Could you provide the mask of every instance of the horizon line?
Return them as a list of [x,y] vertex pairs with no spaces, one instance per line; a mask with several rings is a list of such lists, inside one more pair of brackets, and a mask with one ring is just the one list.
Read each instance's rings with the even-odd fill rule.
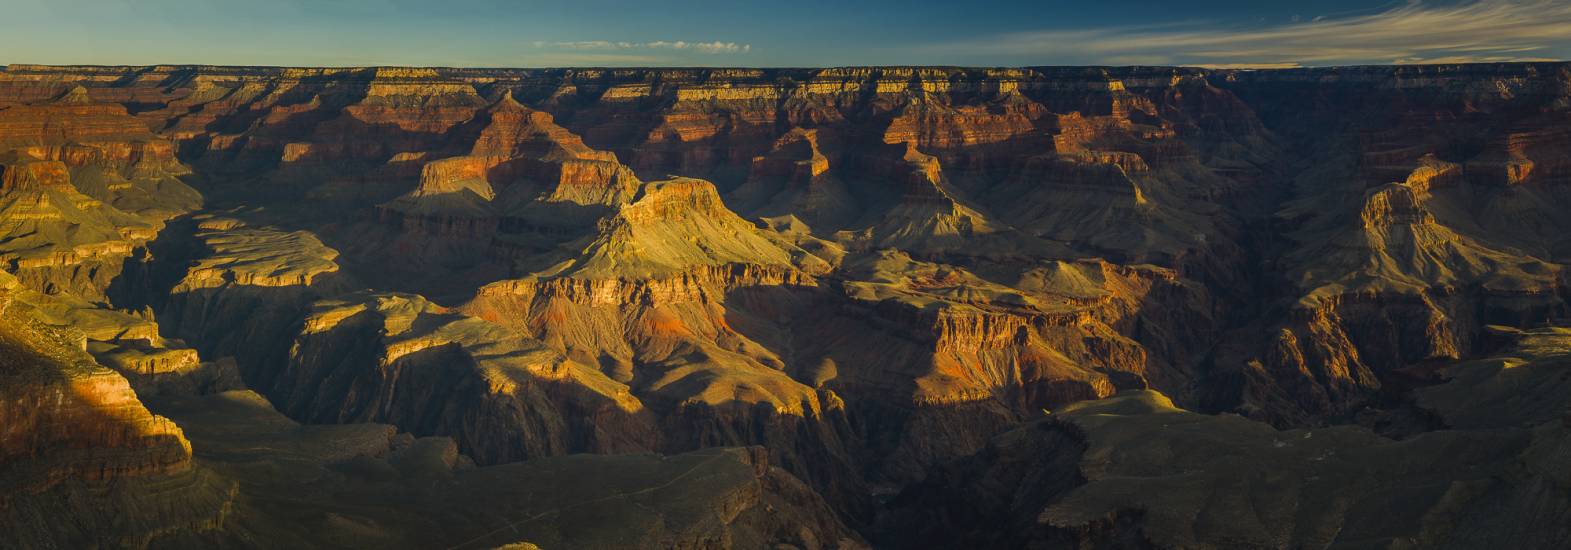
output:
[[1051,68],[1091,68],[1114,69],[1151,68],[1194,69],[1221,71],[1289,71],[1293,70],[1385,67],[1518,66],[1571,64],[1571,59],[1554,60],[1508,61],[1490,61],[1455,63],[1382,63],[1314,65],[1273,63],[1185,64],[1113,64],[965,65],[938,64],[932,65],[893,64],[883,65],[770,66],[758,65],[636,65],[614,66],[574,65],[540,66],[386,65],[264,65],[200,63],[99,64],[95,63],[7,63],[0,67],[0,73],[30,68],[49,69],[91,68],[96,69],[147,69],[160,67],[181,68],[284,69],[318,69],[357,70],[380,69],[484,70],[774,70],[884,69],[889,68],[983,70],[1021,70]]

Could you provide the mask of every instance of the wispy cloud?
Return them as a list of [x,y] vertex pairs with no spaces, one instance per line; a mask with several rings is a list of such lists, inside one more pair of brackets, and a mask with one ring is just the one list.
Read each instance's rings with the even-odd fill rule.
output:
[[1190,64],[1192,66],[1209,69],[1278,69],[1297,68],[1302,66],[1301,64],[1292,62],[1282,62],[1278,63],[1206,63]]
[[1016,33],[936,47],[933,49],[976,56],[1037,58],[1046,63],[1123,63],[1181,64],[1238,67],[1272,67],[1363,63],[1481,62],[1546,60],[1571,49],[1571,3],[1564,0],[1480,0],[1441,4],[1411,1],[1371,13],[1318,15],[1312,18],[1297,17],[1285,24],[1262,27],[1215,21],[1190,22],[1167,25]]
[[598,50],[602,51],[619,50],[668,50],[689,51],[706,54],[736,54],[751,52],[751,45],[732,42],[714,41],[710,42],[672,41],[663,40],[646,42],[592,40],[588,41],[554,42],[537,41],[532,44],[537,48],[567,50]]

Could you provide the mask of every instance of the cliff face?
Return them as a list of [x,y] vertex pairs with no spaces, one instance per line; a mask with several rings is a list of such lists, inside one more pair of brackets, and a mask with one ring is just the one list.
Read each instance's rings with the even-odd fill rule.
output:
[[[1083,463],[1133,446],[1157,416],[1227,433],[1238,463],[1315,460],[1260,447],[1271,431],[1357,422],[1375,431],[1337,433],[1331,448],[1385,457],[1392,472],[1411,466],[1412,449],[1382,440],[1474,422],[1423,404],[1442,383],[1510,384],[1450,375],[1448,369],[1496,352],[1507,332],[1563,322],[1571,237],[1571,68],[1553,63],[1248,71],[1169,68],[508,69],[8,66],[0,75],[0,266],[33,292],[46,325],[86,335],[85,360],[118,373],[89,383],[128,419],[136,397],[153,403],[249,387],[290,420],[315,425],[383,425],[424,438],[451,438],[452,453],[489,467],[579,453],[685,453],[716,446],[763,446],[758,458],[789,472],[760,485],[789,495],[820,494],[842,519],[874,533],[899,520],[990,526],[996,539],[956,527],[952,545],[1123,542],[1176,546],[1210,545],[1209,526],[1174,527],[1169,501],[1132,500],[1115,485],[1124,462]],[[1364,529],[1340,511],[1289,524],[1274,507],[1258,527],[1214,536],[1256,544],[1329,544],[1328,532]],[[1522,443],[1524,434],[1451,435],[1428,438],[1435,446]],[[709,526],[731,526],[771,498],[749,496]],[[72,428],[115,449],[139,438]],[[151,458],[111,471],[175,474]],[[1359,477],[1293,488],[1305,500]],[[747,528],[714,528],[735,545],[748,546]],[[1198,466],[1219,454],[1174,442]],[[981,506],[969,511],[934,504],[954,494]],[[914,486],[901,507],[880,506],[881,497]],[[1449,469],[1418,481],[1451,477],[1470,487],[1478,479]],[[1243,415],[1226,422],[1176,409]],[[1060,420],[1028,422],[1069,408]]]

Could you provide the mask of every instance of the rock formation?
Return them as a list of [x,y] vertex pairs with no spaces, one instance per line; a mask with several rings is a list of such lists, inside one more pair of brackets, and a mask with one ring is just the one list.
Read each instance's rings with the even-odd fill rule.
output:
[[1239,71],[1181,68],[526,69],[9,66],[0,72],[0,379],[0,424],[11,426],[0,449],[0,546],[282,546],[797,547],[978,547],[1470,545],[1486,540],[1548,548],[1567,535],[1563,363],[1571,237],[1571,68],[1559,62]]

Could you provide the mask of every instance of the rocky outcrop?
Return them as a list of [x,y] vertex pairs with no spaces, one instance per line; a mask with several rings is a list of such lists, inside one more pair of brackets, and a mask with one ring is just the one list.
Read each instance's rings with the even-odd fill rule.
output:
[[828,267],[823,260],[745,221],[726,208],[711,183],[693,178],[645,183],[636,198],[600,222],[596,233],[567,246],[583,246],[582,251],[560,263],[535,271],[545,277],[560,276],[593,279],[614,277],[643,278],[666,276],[694,268],[738,264],[756,265],[765,269],[792,268],[797,265],[810,272],[820,272]]

